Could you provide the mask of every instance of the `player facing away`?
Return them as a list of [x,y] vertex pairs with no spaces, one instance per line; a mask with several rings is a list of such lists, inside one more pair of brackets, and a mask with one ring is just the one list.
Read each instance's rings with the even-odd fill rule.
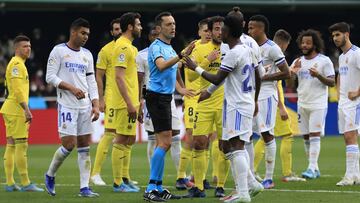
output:
[[298,46],[301,50],[303,55],[294,61],[291,67],[291,72],[295,73],[298,79],[298,86],[297,90],[298,94],[298,121],[301,134],[304,135],[305,149],[309,163],[307,170],[302,173],[303,178],[314,179],[320,177],[320,171],[318,165],[318,160],[320,152],[320,139],[321,135],[324,135],[325,121],[328,103],[328,86],[335,86],[335,77],[334,68],[330,58],[322,54],[324,44],[319,32],[312,29],[301,31],[297,39]]
[[[263,190],[263,186],[256,181],[250,170],[249,163],[249,158],[244,146],[245,142],[249,142],[252,134],[252,128],[253,116],[255,111],[255,107],[260,89],[260,85],[261,79],[257,67],[258,61],[249,46],[241,43],[240,38],[243,28],[241,19],[237,16],[229,15],[225,17],[221,35],[223,42],[228,44],[230,49],[226,54],[221,63],[220,70],[213,74],[196,65],[189,57],[185,57],[188,67],[195,71],[204,78],[215,85],[220,85],[224,80],[224,93],[223,114],[222,125],[223,129],[222,133],[223,147],[227,147],[227,151],[226,156],[230,159],[232,172],[234,176],[234,181],[238,192],[223,202],[251,202],[251,196],[258,194]],[[207,92],[203,92],[200,97],[209,95]]]
[[[115,108],[111,101],[112,91],[117,88],[114,78],[115,78],[115,71],[112,65],[112,52],[113,52],[116,40],[121,36],[120,21],[119,17],[111,21],[110,26],[110,33],[113,39],[103,47],[98,54],[98,57],[96,63],[96,80],[98,88],[99,100],[99,110],[105,114],[104,123],[105,130],[104,134],[101,138],[97,146],[96,154],[93,168],[90,179],[93,184],[102,186],[106,185],[100,175],[103,163],[106,159],[108,153],[108,149],[112,142],[114,138],[116,130],[115,124],[114,115]],[[106,80],[105,89],[103,85],[104,81],[104,75]]]
[[160,30],[159,38],[158,38],[150,45],[148,53],[148,59],[150,74],[149,84],[147,87],[145,99],[147,108],[151,117],[154,128],[154,132],[157,140],[157,146],[152,156],[151,163],[149,183],[143,196],[144,200],[156,202],[164,202],[168,199],[177,199],[181,197],[171,194],[167,189],[163,189],[162,184],[165,162],[165,156],[171,145],[172,131],[171,101],[175,88],[176,79],[178,71],[179,61],[184,55],[188,56],[191,52],[195,43],[191,43],[186,50],[186,51],[177,55],[170,43],[171,39],[175,37],[175,21],[170,12],[162,12],[155,17],[155,24]]
[[84,197],[96,197],[100,195],[92,191],[89,187],[90,172],[91,168],[90,151],[90,146],[92,127],[92,121],[98,120],[99,114],[99,108],[98,91],[95,79],[94,71],[93,58],[91,52],[83,47],[87,41],[90,33],[90,25],[88,21],[82,18],[78,18],[70,25],[70,37],[68,42],[56,45],[50,53],[47,66],[46,81],[57,88],[58,116],[58,130],[61,141],[61,146],[56,150],[49,167],[45,175],[45,184],[47,192],[52,196],[56,196],[55,187],[55,177],[57,171],[64,161],[76,146],[78,153],[78,163],[80,174],[80,191],[79,196]]
[[138,192],[140,189],[129,181],[129,176],[130,154],[136,138],[136,133],[137,119],[142,123],[142,110],[139,101],[139,92],[137,70],[137,66],[135,61],[138,51],[136,47],[132,45],[132,41],[136,38],[140,37],[142,29],[140,18],[141,18],[140,14],[132,12],[124,13],[120,18],[120,23],[122,34],[115,44],[112,57],[112,65],[115,70],[115,78],[114,78],[116,85],[111,98],[111,102],[114,106],[114,117],[116,132],[113,143],[112,154],[112,166],[114,183],[113,188],[114,192]]
[[338,124],[340,133],[344,134],[344,138],[346,146],[346,172],[342,180],[335,185],[340,186],[347,186],[356,184],[360,184],[359,157],[358,136],[360,128],[360,52],[360,48],[352,44],[350,40],[350,25],[344,22],[340,22],[332,25],[329,28],[330,33],[336,47],[341,49],[342,53],[339,57],[339,74],[337,81],[339,101],[338,112]]
[[265,70],[265,74],[262,78],[261,89],[259,95],[259,99],[258,104],[259,112],[255,118],[255,128],[262,136],[265,142],[265,150],[266,172],[264,180],[262,183],[265,189],[269,189],[274,187],[273,176],[275,164],[276,152],[276,143],[274,137],[274,131],[276,116],[276,111],[278,102],[277,83],[278,80],[287,79],[290,77],[288,66],[284,56],[279,46],[271,40],[266,37],[269,30],[269,21],[264,15],[256,15],[251,17],[248,26],[248,31],[251,37],[253,37],[260,47],[263,62],[262,63]]
[[[6,179],[5,191],[9,192],[18,191],[40,192],[44,191],[43,189],[38,187],[30,181],[28,174],[27,156],[28,142],[28,130],[33,117],[28,107],[29,95],[29,81],[28,72],[24,62],[30,57],[31,51],[31,46],[30,39],[24,35],[18,35],[14,40],[15,57],[13,56],[7,66],[5,76],[5,86],[6,90],[4,103],[1,108],[0,112],[3,116],[6,129],[6,146],[4,156],[4,164]],[[20,176],[21,188],[16,184],[13,176],[15,165]]]

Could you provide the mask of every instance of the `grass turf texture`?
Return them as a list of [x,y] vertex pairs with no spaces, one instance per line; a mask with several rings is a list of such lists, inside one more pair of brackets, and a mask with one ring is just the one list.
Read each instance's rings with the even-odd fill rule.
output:
[[[319,165],[322,176],[320,179],[306,181],[308,182],[285,183],[281,182],[281,161],[279,157],[280,139],[278,142],[278,148],[274,180],[275,182],[275,189],[265,191],[251,202],[274,202],[279,203],[284,202],[344,202],[348,203],[360,201],[360,186],[340,187],[334,185],[343,177],[345,170],[345,145],[341,136],[336,137],[326,137],[322,139]],[[56,181],[57,186],[56,189],[57,195],[54,197],[49,196],[46,192],[40,193],[14,192],[9,193],[4,191],[5,181],[3,165],[3,161],[0,162],[0,178],[1,182],[0,195],[0,202],[22,202],[29,201],[38,203],[43,202],[59,202],[63,203],[70,202],[134,202],[143,202],[142,196],[149,177],[149,168],[146,153],[146,143],[142,144],[137,144],[133,149],[130,175],[134,180],[138,181],[141,188],[141,193],[114,193],[112,190],[112,172],[110,155],[103,166],[102,177],[108,185],[103,187],[99,186],[92,186],[92,189],[100,194],[99,198],[84,199],[77,196],[79,189],[79,173],[77,165],[77,154],[75,149],[64,163],[57,174]],[[44,187],[44,176],[53,155],[58,146],[56,145],[31,145],[28,152],[29,162],[29,172],[31,181]],[[296,137],[293,148],[293,171],[300,175],[307,167],[302,139]],[[186,194],[186,191],[177,191],[174,187],[176,176],[174,165],[169,155],[167,155],[163,184],[171,191],[177,194]],[[168,202],[176,202],[180,203],[185,202],[199,203],[208,202],[221,202],[216,198],[214,198],[214,190],[208,190],[206,199],[193,199],[171,200]],[[230,172],[226,186],[226,193],[230,193],[234,184]],[[91,147],[92,162],[94,160],[96,146],[94,143]],[[211,181],[211,162],[207,177]],[[264,174],[264,163],[260,167],[260,174]],[[0,146],[0,154],[4,155],[4,146]],[[19,184],[19,178],[15,168],[15,179]]]

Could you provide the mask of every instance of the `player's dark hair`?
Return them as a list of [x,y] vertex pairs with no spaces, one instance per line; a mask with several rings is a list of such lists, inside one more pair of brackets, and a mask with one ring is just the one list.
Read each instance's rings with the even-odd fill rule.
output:
[[209,20],[209,18],[207,18],[200,20],[198,23],[198,29],[200,29],[203,25],[207,25]]
[[221,22],[225,21],[224,20],[224,17],[218,16],[212,16],[214,17],[210,17],[208,23],[208,30],[212,31],[214,23]]
[[233,7],[231,11],[227,13],[229,14],[226,15],[230,15],[234,16],[239,17],[241,21],[244,21],[244,16],[242,12],[241,12],[239,7]]
[[229,30],[229,34],[234,38],[239,38],[243,32],[243,20],[237,16],[233,15],[227,15],[224,19],[224,26],[226,26]]
[[312,29],[308,29],[308,30],[301,31],[298,36],[296,41],[300,49],[301,47],[301,43],[304,36],[308,36],[312,37],[313,44],[315,47],[315,51],[319,53],[322,53],[324,49],[324,42],[321,36],[321,33],[318,31]]
[[110,24],[110,30],[113,30],[113,25],[116,24],[120,24],[120,18],[116,18],[112,20]]
[[270,24],[267,18],[268,17],[266,17],[263,15],[256,15],[252,16],[249,20],[250,21],[255,21],[260,22],[264,24],[264,31],[268,36]]
[[89,21],[85,20],[87,19],[82,18],[78,18],[72,22],[70,26],[70,29],[73,30],[77,30],[82,27],[89,28],[90,28],[90,24]]
[[30,38],[24,35],[20,35],[16,36],[13,43],[14,43],[14,45],[18,44],[20,42],[24,41],[29,42],[30,40]]
[[278,30],[277,30],[274,36],[274,40],[280,40],[286,42],[290,42],[292,38],[290,34],[285,30],[284,29],[280,29]]
[[348,23],[344,22],[338,22],[340,23],[336,23],[332,25],[328,28],[330,33],[335,32],[333,31],[338,31],[344,33],[346,32],[350,33],[350,25]]
[[155,25],[157,26],[161,26],[161,24],[163,20],[162,18],[164,17],[171,16],[173,15],[169,12],[165,11],[166,12],[162,12],[158,14],[155,18]]
[[122,33],[126,32],[128,29],[128,25],[136,26],[135,25],[135,21],[136,19],[140,19],[141,17],[142,16],[138,13],[132,12],[128,12],[124,14],[120,17],[120,26]]

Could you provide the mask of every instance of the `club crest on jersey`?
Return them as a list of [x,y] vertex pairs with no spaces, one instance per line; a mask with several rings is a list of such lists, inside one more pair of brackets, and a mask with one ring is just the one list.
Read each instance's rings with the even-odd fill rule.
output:
[[67,59],[65,58],[70,58],[72,57],[68,54],[67,54],[62,58]]
[[125,54],[121,53],[123,54],[120,54],[118,59],[120,63],[121,62],[124,62],[125,60]]
[[68,128],[67,127],[65,123],[62,125],[63,130],[64,129]]
[[19,76],[19,71],[18,67],[13,67],[12,72],[12,76]]

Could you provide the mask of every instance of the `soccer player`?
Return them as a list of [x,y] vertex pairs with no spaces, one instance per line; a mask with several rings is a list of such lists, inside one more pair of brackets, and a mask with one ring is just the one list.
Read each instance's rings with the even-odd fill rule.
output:
[[[110,26],[110,33],[112,37],[112,41],[106,44],[99,52],[96,64],[96,80],[98,88],[99,100],[99,108],[100,112],[104,112],[105,116],[104,121],[105,129],[105,133],[101,138],[98,144],[93,168],[90,180],[94,185],[98,185],[102,186],[107,185],[100,176],[102,165],[106,158],[108,153],[108,149],[114,138],[116,130],[115,131],[116,127],[114,117],[114,105],[112,105],[110,97],[113,95],[112,91],[117,88],[117,87],[114,81],[115,75],[115,71],[112,65],[112,54],[116,41],[121,35],[120,23],[120,19],[118,18],[111,21]],[[104,82],[103,79],[105,75],[106,80],[105,89],[105,94],[103,86]],[[125,157],[129,159],[129,156]]]
[[96,197],[100,195],[92,191],[89,187],[90,172],[91,168],[90,149],[91,134],[93,130],[91,122],[97,120],[99,116],[99,108],[98,91],[95,79],[94,71],[93,58],[91,52],[83,47],[87,41],[90,33],[90,25],[88,21],[82,18],[78,18],[70,25],[70,37],[68,42],[56,45],[50,53],[47,66],[46,81],[57,88],[58,116],[58,130],[61,140],[61,145],[56,151],[51,162],[48,170],[45,175],[45,184],[47,192],[52,196],[55,196],[55,176],[57,171],[76,145],[77,146],[78,156],[78,164],[80,172],[80,191],[79,196],[84,197]]
[[262,78],[261,88],[259,96],[258,107],[259,112],[255,118],[255,127],[258,134],[260,132],[265,142],[265,152],[266,170],[265,179],[262,183],[265,189],[269,189],[274,187],[273,176],[276,154],[276,143],[274,137],[274,132],[277,104],[278,97],[277,88],[277,80],[288,79],[290,75],[287,63],[283,54],[279,46],[271,40],[266,37],[269,30],[269,21],[264,15],[256,15],[251,17],[248,26],[248,31],[251,37],[253,37],[260,47],[262,60],[262,64],[265,69],[265,74]]
[[[279,80],[277,85],[278,91],[278,97],[279,99],[277,109],[276,119],[274,131],[274,135],[277,137],[281,137],[281,143],[280,154],[282,165],[282,181],[286,182],[297,181],[305,181],[305,179],[298,177],[293,173],[292,168],[292,146],[294,142],[290,125],[290,121],[288,112],[284,103],[284,94],[282,85],[282,81]],[[275,33],[273,40],[281,49],[284,54],[291,40],[291,36],[286,30],[280,29]],[[255,146],[255,155],[254,166],[256,172],[259,165],[264,155],[264,151],[265,145],[264,140],[260,138]]]
[[335,76],[333,64],[329,58],[322,54],[324,43],[319,32],[312,29],[308,29],[299,33],[297,40],[298,46],[301,50],[303,55],[295,60],[292,65],[291,71],[295,73],[298,79],[298,86],[297,90],[298,94],[298,121],[301,135],[304,135],[305,150],[308,155],[308,169],[302,173],[303,178],[314,179],[320,177],[320,171],[318,165],[318,160],[320,152],[320,136],[324,135],[325,121],[328,103],[328,86],[335,86]]
[[[233,15],[227,15],[224,20],[224,25],[221,34],[223,41],[228,44],[231,50],[227,52],[221,63],[220,69],[216,74],[212,74],[200,67],[196,67],[196,65],[188,56],[186,59],[188,67],[195,71],[204,78],[215,85],[220,85],[224,80],[225,92],[223,107],[223,118],[222,123],[223,127],[222,140],[230,146],[226,155],[230,159],[236,187],[237,193],[230,198],[223,202],[251,202],[250,192],[252,196],[257,194],[263,190],[262,185],[256,181],[251,172],[249,166],[249,158],[244,147],[245,142],[249,142],[252,134],[252,125],[253,115],[255,111],[255,105],[260,89],[260,85],[255,86],[255,83],[260,84],[260,76],[255,64],[259,64],[250,47],[241,43],[240,36],[242,33],[243,26],[241,18]],[[251,176],[248,183],[248,176]]]
[[[15,56],[12,57],[6,69],[5,78],[5,84],[6,90],[4,103],[1,108],[0,112],[3,116],[6,128],[6,147],[4,157],[4,165],[6,177],[6,182],[5,191],[9,192],[18,191],[40,192],[44,191],[43,189],[38,187],[29,180],[27,160],[28,138],[28,129],[33,117],[28,107],[29,95],[29,79],[27,69],[24,62],[30,57],[31,51],[31,46],[30,39],[24,35],[18,35],[14,40]],[[13,176],[15,164],[19,174],[22,188],[16,184]]]
[[132,41],[136,38],[140,37],[142,29],[140,19],[140,14],[131,12],[123,14],[120,18],[120,27],[122,31],[122,35],[116,42],[114,46],[112,58],[112,65],[115,69],[115,84],[118,86],[112,91],[113,95],[111,97],[110,101],[114,106],[114,117],[116,134],[113,142],[112,155],[112,165],[114,182],[113,187],[114,192],[138,192],[140,189],[129,181],[129,174],[130,156],[132,147],[136,139],[136,133],[137,119],[142,122],[142,108],[139,102],[139,91],[137,71],[136,58],[138,51],[136,47],[132,45]]
[[350,25],[344,22],[340,22],[332,25],[329,28],[333,40],[336,47],[341,49],[343,53],[339,57],[339,66],[338,89],[339,101],[338,114],[339,118],[338,122],[340,134],[344,134],[344,138],[346,146],[346,172],[342,180],[335,185],[340,186],[345,186],[357,184],[360,184],[359,157],[358,137],[360,128],[360,51],[359,47],[352,44],[350,40]]
[[148,59],[150,74],[149,83],[146,92],[146,105],[151,117],[157,142],[157,146],[154,152],[151,160],[150,177],[149,183],[143,196],[144,200],[156,202],[163,202],[167,199],[177,199],[181,197],[171,194],[167,189],[163,189],[162,184],[165,162],[165,156],[171,145],[172,131],[171,101],[173,96],[172,95],[175,89],[175,85],[178,71],[178,66],[182,63],[178,63],[184,55],[189,55],[193,49],[194,43],[191,43],[185,51],[177,55],[170,43],[171,39],[175,37],[175,21],[170,12],[162,12],[155,17],[155,24],[160,30],[159,37],[150,45],[148,53]]
[[[184,190],[193,186],[193,184],[186,177],[186,170],[188,166],[192,161],[193,143],[192,134],[194,123],[195,118],[196,120],[196,109],[198,97],[190,97],[184,96],[184,121],[186,130],[184,140],[181,151],[180,158],[179,169],[177,173],[176,188],[179,190]],[[198,23],[198,35],[201,37],[195,43],[195,47],[199,46],[199,45],[208,43],[211,39],[207,24],[209,19],[205,18]],[[185,81],[185,87],[188,89],[199,90],[200,86],[200,78],[197,74],[192,71],[188,69],[184,69]],[[218,145],[216,145],[212,152],[214,153],[212,157],[217,157],[216,150],[218,153]],[[213,160],[213,170],[216,170],[217,166],[217,162]]]

